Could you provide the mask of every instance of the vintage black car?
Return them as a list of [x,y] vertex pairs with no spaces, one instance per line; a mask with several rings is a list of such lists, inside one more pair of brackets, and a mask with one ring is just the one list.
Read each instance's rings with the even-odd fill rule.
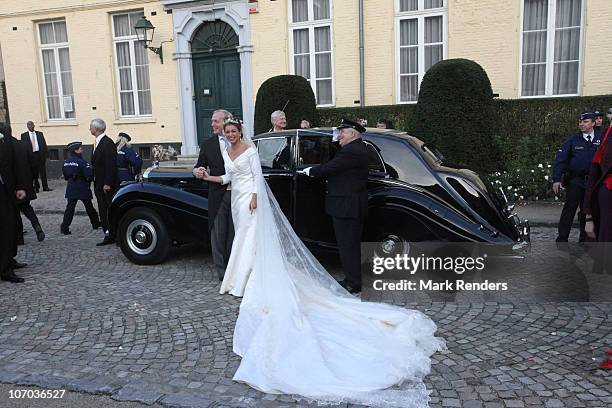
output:
[[[378,242],[378,252],[386,256],[408,252],[410,242],[436,241],[479,242],[504,245],[514,251],[529,245],[529,224],[519,220],[503,194],[493,189],[486,179],[467,169],[456,168],[445,163],[439,153],[415,137],[396,131],[369,129],[362,137],[370,149],[369,210],[363,241]],[[115,196],[110,211],[111,229],[125,255],[136,264],[154,264],[164,261],[172,245],[197,241],[208,242],[207,207],[208,184],[192,176],[192,167],[152,167],[145,172],[144,181],[123,186]],[[299,170],[331,160],[339,147],[332,140],[333,129],[320,128],[261,134],[254,138],[260,157],[264,176],[285,214],[302,240],[312,248],[336,248],[331,219],[324,212],[326,180],[307,177]]]

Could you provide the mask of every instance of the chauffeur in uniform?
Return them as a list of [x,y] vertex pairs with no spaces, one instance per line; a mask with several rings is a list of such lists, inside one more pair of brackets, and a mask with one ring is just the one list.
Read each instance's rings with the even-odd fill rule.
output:
[[[553,168],[553,192],[558,194],[562,185],[562,179],[565,181],[563,187],[567,190],[566,199],[559,221],[557,242],[567,242],[577,208],[582,208],[585,192],[585,185],[594,155],[601,143],[601,134],[594,129],[595,114],[591,112],[583,112],[579,118],[579,132],[569,136],[558,151]],[[579,242],[583,242],[585,238],[585,218],[583,213],[579,214],[580,228]]]
[[352,294],[361,291],[361,240],[365,216],[367,215],[368,201],[367,183],[369,170],[368,166],[369,158],[367,148],[361,137],[361,133],[365,132],[365,128],[357,123],[344,119],[336,129],[339,143],[341,147],[332,160],[328,162],[317,166],[304,169],[305,174],[312,177],[322,177],[327,178],[326,212],[332,217],[337,242],[342,265],[346,279],[339,283]]

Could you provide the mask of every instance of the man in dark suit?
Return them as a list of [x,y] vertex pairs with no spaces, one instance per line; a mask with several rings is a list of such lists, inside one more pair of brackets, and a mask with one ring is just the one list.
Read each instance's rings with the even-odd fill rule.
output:
[[[231,186],[214,183],[209,183],[208,206],[208,225],[211,241],[213,259],[220,281],[222,281],[228,263],[234,236],[234,230],[231,212]],[[225,137],[223,131],[223,125],[226,120],[232,117],[231,113],[225,110],[217,110],[212,114],[211,123],[213,136],[202,143],[198,160],[193,170],[195,178],[203,179],[205,168],[209,167],[209,174],[213,176],[220,176],[225,174],[224,162],[221,149],[227,149],[229,142]]]
[[16,254],[17,242],[16,214],[15,199],[22,200],[26,197],[25,186],[26,181],[23,176],[25,163],[19,163],[15,158],[15,152],[13,142],[11,135],[10,128],[0,124],[0,224],[2,227],[2,232],[0,235],[0,280],[16,283],[24,282],[23,278],[18,277],[13,271],[15,264],[14,257]]
[[341,147],[332,160],[321,165],[304,169],[304,173],[309,176],[327,178],[326,212],[332,217],[339,252],[346,279],[339,283],[352,294],[361,291],[361,240],[364,222],[368,207],[368,196],[367,189],[369,156],[366,145],[363,141],[360,134],[365,132],[365,128],[357,123],[344,119],[335,132]]
[[111,138],[105,135],[106,125],[102,119],[93,119],[90,124],[90,132],[95,138],[95,149],[92,156],[92,164],[94,175],[94,192],[96,196],[101,223],[105,234],[103,241],[96,245],[101,246],[111,244],[116,241],[110,236],[109,231],[108,211],[113,197],[119,186],[119,181],[117,164],[117,152],[116,147]]
[[23,213],[30,222],[36,234],[38,242],[45,240],[45,235],[34,209],[31,205],[31,201],[38,199],[33,184],[31,172],[33,165],[31,162],[32,157],[28,155],[29,151],[26,143],[13,137],[13,143],[16,161],[23,167],[23,176],[26,183],[26,196],[23,200],[19,200],[16,205],[18,210],[17,218],[18,245],[23,245],[24,241],[23,234],[23,224],[20,213]]
[[32,121],[28,121],[27,124],[28,131],[21,134],[21,141],[24,142],[27,147],[32,178],[35,191],[38,194],[40,186],[38,179],[40,177],[43,189],[43,191],[53,191],[48,186],[46,171],[46,161],[48,158],[48,148],[43,133],[39,131],[35,131],[35,126]]

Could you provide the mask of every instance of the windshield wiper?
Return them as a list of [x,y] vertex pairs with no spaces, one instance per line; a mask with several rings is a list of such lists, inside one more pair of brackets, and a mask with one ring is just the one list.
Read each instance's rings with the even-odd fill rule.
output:
[[421,149],[426,152],[428,152],[434,155],[434,157],[438,160],[438,164],[442,163],[446,160],[442,153],[435,147],[435,145],[427,143],[423,143],[421,146]]

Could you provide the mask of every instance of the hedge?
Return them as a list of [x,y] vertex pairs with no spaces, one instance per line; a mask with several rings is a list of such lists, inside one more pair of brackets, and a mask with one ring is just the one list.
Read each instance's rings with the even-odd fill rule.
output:
[[[553,198],[549,188],[549,183],[540,172],[552,173],[550,166],[561,143],[571,134],[577,131],[577,120],[580,113],[587,110],[605,111],[612,106],[612,94],[599,96],[520,99],[493,99],[494,113],[488,122],[501,149],[502,158],[496,171],[500,180],[506,180],[513,193],[526,199],[548,199]],[[369,126],[374,126],[378,117],[386,117],[392,119],[396,128],[414,134],[416,126],[416,104],[341,108],[319,108],[321,126],[336,126],[342,117],[353,118],[359,117],[367,120]],[[537,184],[529,178],[536,173],[541,183]],[[608,125],[607,118],[604,122],[604,127]],[[516,174],[526,175],[520,177]]]
[[442,152],[448,163],[456,163],[460,166],[487,173],[497,171],[500,155],[493,128],[489,125],[490,119],[494,115],[493,94],[488,76],[483,68],[475,62],[467,59],[447,59],[436,64],[428,70],[422,81],[415,113],[415,136],[425,139]]

